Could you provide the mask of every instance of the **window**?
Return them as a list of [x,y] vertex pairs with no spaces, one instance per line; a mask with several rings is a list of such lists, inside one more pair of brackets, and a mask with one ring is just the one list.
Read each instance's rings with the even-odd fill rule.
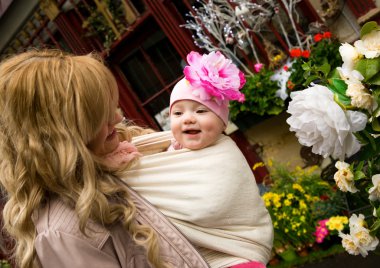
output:
[[160,112],[168,106],[171,89],[182,74],[182,59],[168,39],[161,30],[157,30],[154,34],[150,35],[140,46],[132,51],[120,64],[120,68],[144,107],[148,110],[150,114],[154,115]]

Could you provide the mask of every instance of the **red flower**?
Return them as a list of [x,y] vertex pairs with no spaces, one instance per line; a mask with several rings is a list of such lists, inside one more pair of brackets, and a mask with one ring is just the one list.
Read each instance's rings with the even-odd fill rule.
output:
[[286,64],[283,68],[283,70],[288,71],[289,69],[289,68]]
[[301,57],[302,53],[301,49],[297,48],[293,48],[295,49],[291,49],[290,52],[290,56],[294,58],[296,58]]
[[302,51],[302,57],[307,58],[311,57],[310,56],[310,51],[309,50],[306,50]]
[[287,82],[287,86],[291,91],[295,86],[295,84],[290,80],[288,80]]
[[330,39],[332,35],[331,32],[324,32],[323,34],[323,38],[329,39],[329,37]]
[[329,199],[329,196],[327,195],[322,195],[321,194],[320,199],[324,201]]
[[317,42],[321,41],[324,37],[322,34],[319,33],[314,36],[314,41]]

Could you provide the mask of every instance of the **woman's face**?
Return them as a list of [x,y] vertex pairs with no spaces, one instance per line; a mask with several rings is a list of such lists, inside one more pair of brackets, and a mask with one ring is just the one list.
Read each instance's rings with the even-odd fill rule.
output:
[[114,126],[122,121],[122,117],[121,113],[117,109],[117,100],[112,103],[113,112],[110,113],[110,118],[103,125],[99,132],[92,141],[89,142],[87,146],[95,155],[99,156],[103,156],[114,151],[118,147],[119,143],[119,138],[116,130]]

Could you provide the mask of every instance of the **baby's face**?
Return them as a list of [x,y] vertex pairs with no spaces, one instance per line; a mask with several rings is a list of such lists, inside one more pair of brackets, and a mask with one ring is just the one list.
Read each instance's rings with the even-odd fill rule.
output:
[[174,103],[171,109],[170,116],[171,129],[174,137],[182,146],[182,147],[194,150],[201,149],[213,144],[219,137],[225,128],[223,121],[213,112],[205,106],[195,101],[189,100],[181,100]]

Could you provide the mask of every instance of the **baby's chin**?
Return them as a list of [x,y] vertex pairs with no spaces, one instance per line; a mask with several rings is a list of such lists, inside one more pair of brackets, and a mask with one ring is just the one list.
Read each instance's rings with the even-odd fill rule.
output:
[[211,144],[207,142],[208,143],[200,143],[196,142],[198,143],[185,143],[183,146],[183,148],[186,148],[192,150],[200,150],[205,148],[211,145]]

